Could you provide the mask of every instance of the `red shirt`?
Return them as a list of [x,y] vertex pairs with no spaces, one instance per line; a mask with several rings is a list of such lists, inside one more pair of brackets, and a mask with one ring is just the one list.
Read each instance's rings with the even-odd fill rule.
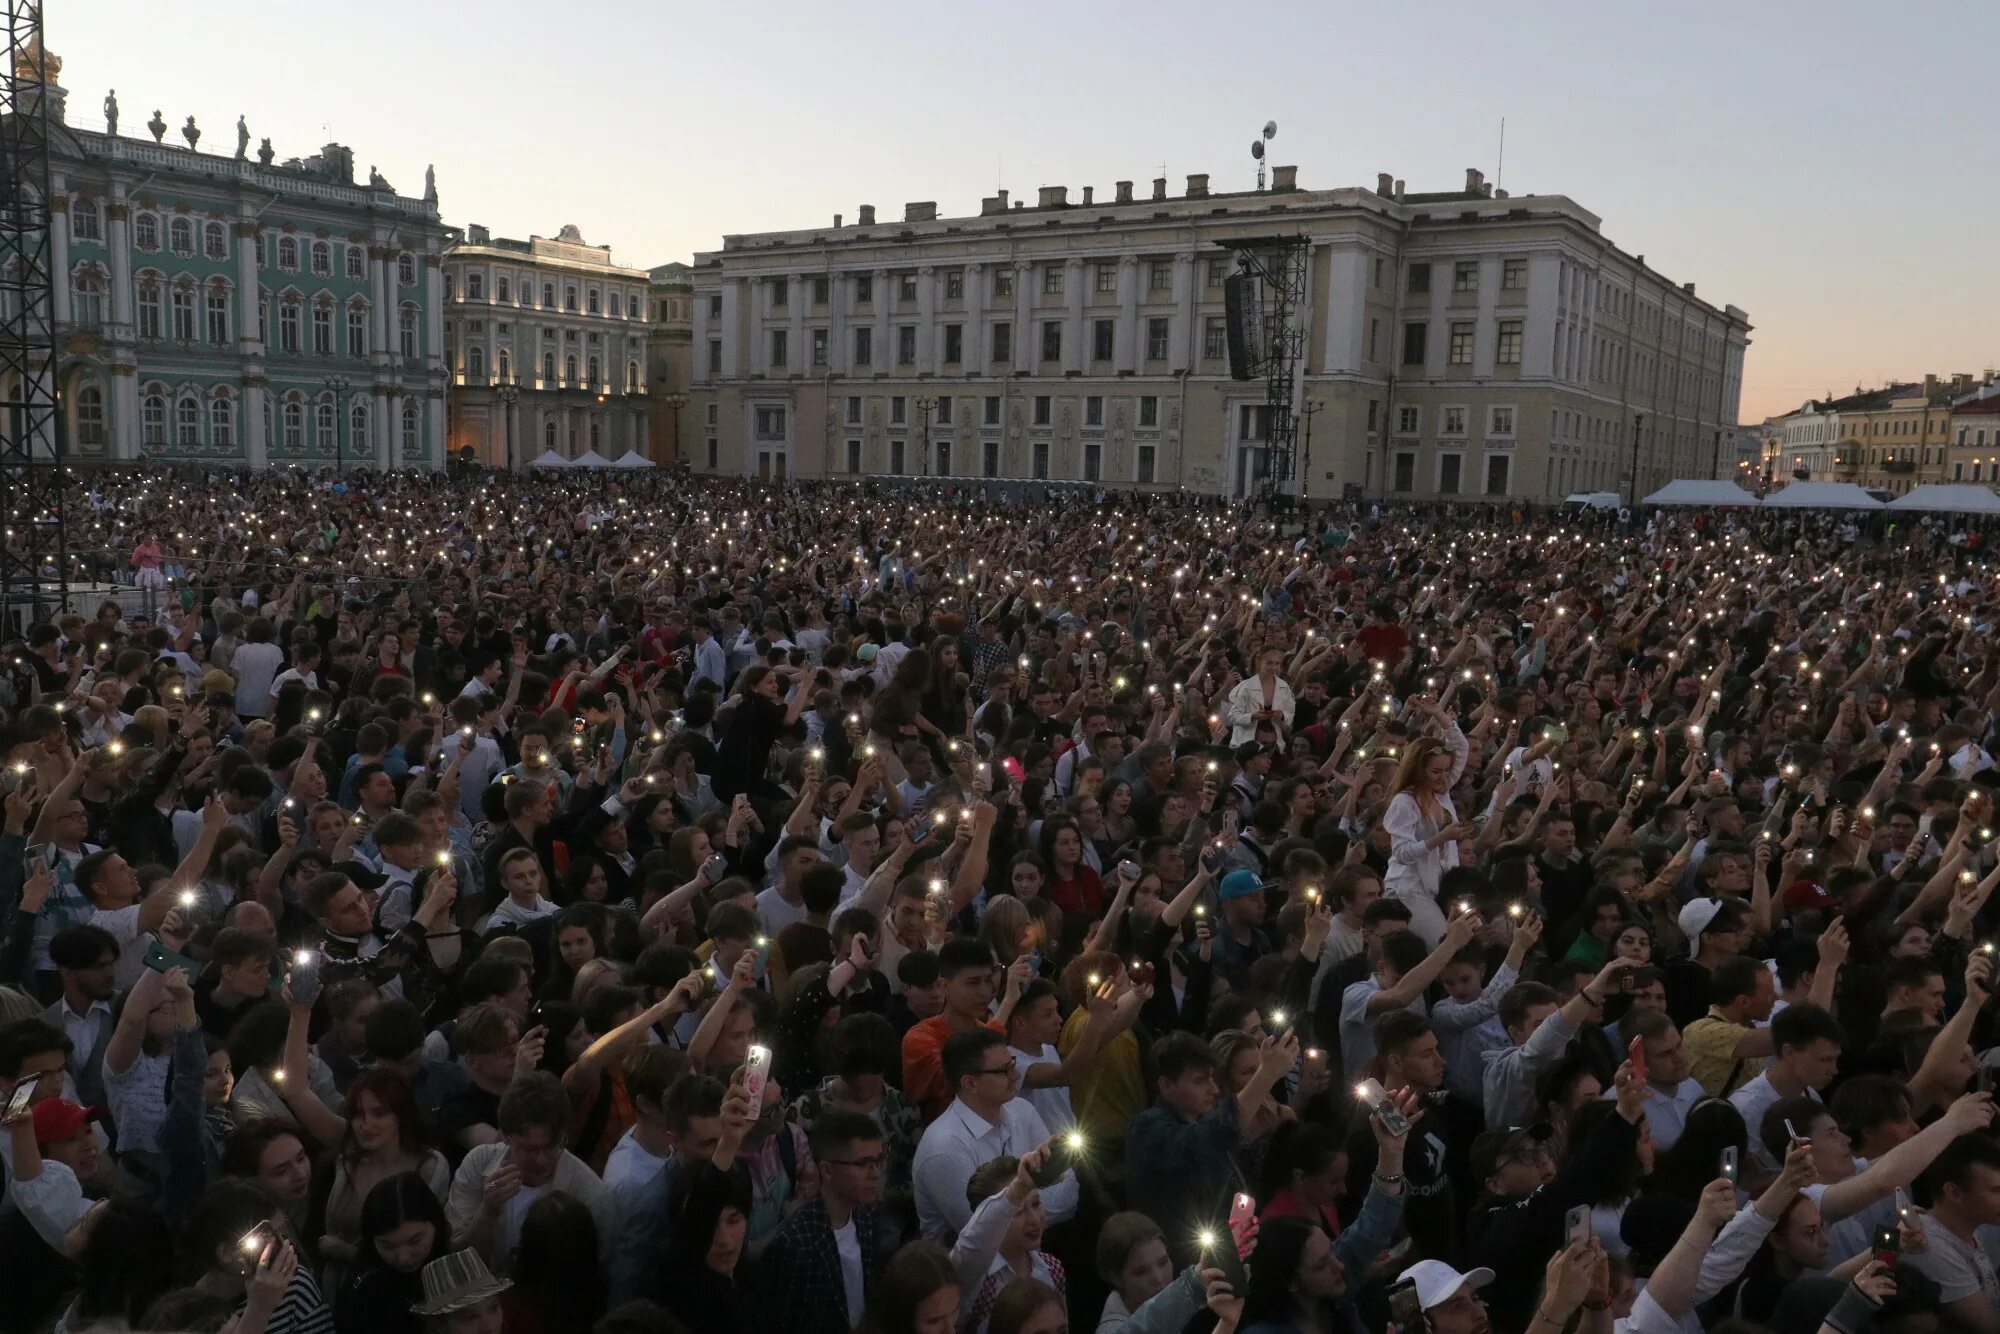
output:
[[1362,645],[1368,659],[1392,666],[1398,662],[1409,645],[1409,636],[1400,626],[1384,624],[1367,626],[1357,633],[1356,638]]
[[1073,877],[1067,880],[1049,879],[1044,891],[1047,898],[1066,913],[1084,913],[1094,918],[1102,914],[1102,881],[1097,873],[1086,864],[1080,863],[1075,867]]

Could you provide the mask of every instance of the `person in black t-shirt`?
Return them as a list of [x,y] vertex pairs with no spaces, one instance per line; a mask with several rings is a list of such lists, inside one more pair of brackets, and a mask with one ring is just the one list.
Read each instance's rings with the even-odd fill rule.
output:
[[470,1149],[499,1139],[498,1112],[501,1096],[517,1076],[536,1070],[542,1056],[544,1032],[539,1027],[522,1034],[516,1017],[500,1003],[490,1001],[470,1008],[458,1020],[452,1033],[460,1060],[470,1077],[470,1085],[445,1098],[438,1110],[438,1125],[442,1147],[454,1170]]

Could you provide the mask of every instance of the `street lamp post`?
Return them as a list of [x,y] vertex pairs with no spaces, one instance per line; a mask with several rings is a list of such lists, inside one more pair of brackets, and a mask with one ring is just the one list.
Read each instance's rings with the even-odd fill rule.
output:
[[678,391],[672,391],[660,396],[659,402],[670,411],[671,417],[671,448],[673,462],[679,462],[681,455],[681,443],[679,431],[679,414],[688,403],[689,399],[686,393]]
[[1637,475],[1639,456],[1641,430],[1645,414],[1636,411],[1633,415],[1633,432],[1629,483],[1631,507],[1636,511],[1638,504],[1637,485]]
[[329,375],[323,378],[324,385],[333,394],[335,414],[336,474],[344,472],[344,432],[346,412],[344,398],[352,382],[345,376]]
[[1302,510],[1309,510],[1309,488],[1311,473],[1311,438],[1313,417],[1326,406],[1323,400],[1308,400],[1303,406],[1302,412],[1305,419],[1305,425],[1299,483],[1299,499]]
[[514,414],[519,395],[518,385],[509,377],[497,386],[496,393],[503,407],[506,464],[508,471],[512,472],[518,469],[515,447],[515,433]]
[[914,401],[914,405],[919,415],[921,424],[921,454],[920,467],[921,475],[930,475],[929,430],[931,423],[931,414],[935,406],[935,400],[929,396],[919,396]]

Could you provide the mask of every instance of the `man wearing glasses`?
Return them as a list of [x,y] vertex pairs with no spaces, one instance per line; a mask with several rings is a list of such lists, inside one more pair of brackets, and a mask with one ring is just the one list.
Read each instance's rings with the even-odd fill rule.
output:
[[777,1229],[765,1253],[764,1266],[777,1326],[791,1334],[847,1334],[858,1325],[878,1279],[883,1258],[881,1219],[878,1206],[884,1166],[884,1144],[881,1129],[867,1114],[830,1110],[813,1122],[810,1145],[820,1169],[820,1192]]
[[[966,1189],[974,1171],[984,1163],[1003,1156],[1021,1157],[1047,1141],[1051,1132],[1033,1105],[1015,1096],[1015,1068],[1005,1037],[984,1027],[954,1034],[943,1046],[945,1080],[955,1092],[954,1102],[925,1131],[915,1154],[913,1172],[918,1218],[925,1239],[949,1246],[972,1214]],[[1066,1170],[1060,1181],[1042,1191],[1042,1200],[1051,1224],[1075,1215],[1079,1188],[1074,1173]]]

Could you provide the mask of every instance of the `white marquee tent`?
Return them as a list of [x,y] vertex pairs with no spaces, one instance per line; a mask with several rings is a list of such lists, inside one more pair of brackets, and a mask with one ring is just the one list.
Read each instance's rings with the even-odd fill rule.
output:
[[1794,482],[1765,498],[1764,505],[1769,508],[1878,510],[1884,508],[1883,503],[1856,484],[1837,482]]
[[593,449],[587,451],[575,459],[570,466],[586,469],[597,469],[611,467],[611,463]]
[[657,465],[636,451],[629,451],[607,465],[615,469],[652,469]]
[[1987,486],[1971,484],[1921,484],[1889,503],[1888,509],[1903,511],[2000,514],[2000,496]]
[[551,449],[534,460],[530,466],[539,469],[560,469],[572,466],[570,460],[556,451]]
[[1680,479],[1674,481],[1643,499],[1642,504],[1665,506],[1725,507],[1755,506],[1760,502],[1754,494],[1727,480]]

